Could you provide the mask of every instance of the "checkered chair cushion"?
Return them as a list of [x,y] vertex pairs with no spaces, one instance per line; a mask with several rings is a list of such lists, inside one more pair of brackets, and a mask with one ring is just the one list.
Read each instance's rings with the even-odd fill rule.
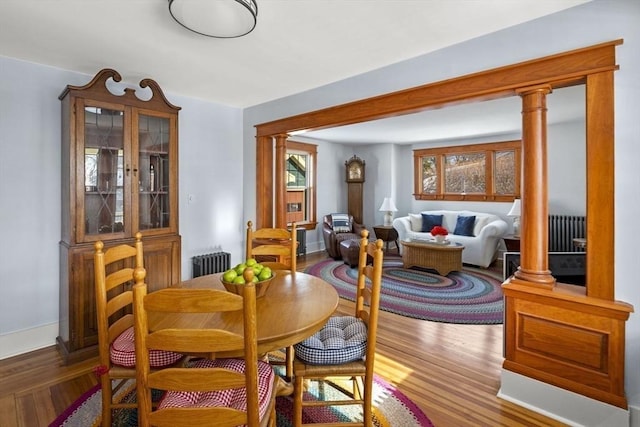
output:
[[[134,328],[131,327],[127,329],[115,339],[110,348],[110,359],[113,364],[125,367],[132,368],[136,366],[135,346],[134,337]],[[170,365],[178,361],[183,355],[177,353],[159,350],[152,350],[150,353],[150,363],[151,367],[162,367]]]
[[[163,409],[175,407],[181,408],[196,407],[228,407],[243,411],[247,410],[246,393],[246,388],[203,392],[167,391],[164,395],[158,405],[158,409]],[[275,391],[273,387],[275,374],[271,365],[263,361],[258,361],[258,396],[260,420],[265,416],[272,395]],[[241,359],[200,359],[191,364],[188,368],[220,368],[229,369],[238,372],[245,372],[245,361]]]
[[302,342],[295,345],[295,353],[296,357],[309,364],[320,365],[334,365],[362,359],[365,355],[367,343],[367,328],[365,324],[362,320],[352,316],[331,317],[323,328],[315,334]]

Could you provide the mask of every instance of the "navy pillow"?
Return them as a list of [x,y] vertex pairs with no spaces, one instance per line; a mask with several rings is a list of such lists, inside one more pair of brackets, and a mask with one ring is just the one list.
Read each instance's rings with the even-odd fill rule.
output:
[[457,235],[468,236],[474,236],[473,231],[474,231],[474,227],[476,216],[458,216],[455,229],[453,234]]
[[426,214],[422,213],[422,227],[421,232],[430,232],[434,226],[442,226],[443,215],[438,215]]

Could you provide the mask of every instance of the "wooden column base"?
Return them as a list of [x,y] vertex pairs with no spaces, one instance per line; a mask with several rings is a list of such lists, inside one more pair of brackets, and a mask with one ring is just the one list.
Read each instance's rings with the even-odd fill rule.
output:
[[512,282],[515,283],[527,286],[531,286],[542,287],[546,289],[552,289],[556,282],[555,278],[551,274],[549,270],[541,272],[535,271],[526,270],[521,267],[515,272]]
[[505,300],[505,359],[503,368],[621,408],[627,409],[627,402],[624,391],[625,323],[634,307],[626,303],[587,297],[583,287],[558,283],[551,291],[540,286],[522,285],[517,280],[509,279],[503,285]]

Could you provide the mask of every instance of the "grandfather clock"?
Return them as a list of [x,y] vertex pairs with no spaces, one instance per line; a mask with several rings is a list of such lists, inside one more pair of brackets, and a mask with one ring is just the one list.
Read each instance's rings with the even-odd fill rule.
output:
[[354,217],[354,221],[360,224],[363,224],[363,187],[365,179],[365,162],[361,159],[354,155],[354,156],[345,162],[346,170],[346,180],[348,188],[348,213]]

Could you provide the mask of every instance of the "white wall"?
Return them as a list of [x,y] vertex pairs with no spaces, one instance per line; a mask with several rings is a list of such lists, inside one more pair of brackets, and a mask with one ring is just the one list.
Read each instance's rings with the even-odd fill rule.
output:
[[[54,344],[58,334],[59,256],[61,197],[61,110],[58,96],[68,84],[83,85],[92,80],[90,76],[8,58],[0,57],[0,198],[2,205],[0,212],[0,234],[3,238],[0,248],[0,358]],[[179,190],[180,232],[182,236],[182,278],[191,278],[191,256],[221,249],[232,253],[232,261],[242,257],[245,227],[242,202],[243,182],[242,110],[170,94],[165,94],[170,102],[182,107],[179,118]],[[126,83],[135,87],[139,81]],[[189,193],[193,202],[187,202]]]

